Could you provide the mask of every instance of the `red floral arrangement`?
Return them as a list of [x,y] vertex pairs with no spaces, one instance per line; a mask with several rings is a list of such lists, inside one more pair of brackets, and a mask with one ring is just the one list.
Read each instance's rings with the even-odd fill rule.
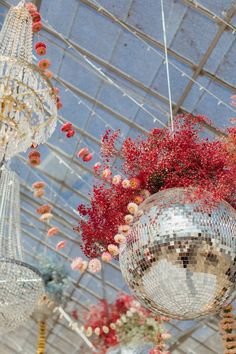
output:
[[122,344],[128,344],[131,342],[136,342],[140,344],[140,341],[143,342],[153,343],[154,349],[152,349],[150,353],[154,353],[153,350],[158,350],[158,353],[169,353],[164,351],[165,345],[164,341],[170,338],[170,334],[164,331],[162,324],[169,319],[162,317],[157,317],[151,314],[151,312],[145,309],[137,302],[133,296],[120,293],[114,303],[110,304],[105,300],[101,300],[97,305],[91,305],[88,313],[84,314],[84,325],[82,329],[86,332],[85,333],[90,339],[94,346],[98,349],[100,354],[105,354],[109,348]]
[[[26,3],[25,7],[27,8],[32,18],[32,29],[33,33],[36,33],[41,31],[43,27],[41,20],[41,18],[40,11],[39,13],[35,4],[28,2],[30,3]],[[49,59],[44,58],[37,63],[39,67],[48,78],[52,78],[53,74],[49,71],[45,71],[50,67],[51,63]],[[47,47],[45,43],[43,42],[37,42],[34,47],[36,52],[38,56],[42,56],[46,55],[47,51]],[[61,100],[59,96],[57,96],[57,108],[61,110],[62,106]],[[57,93],[55,91],[58,88],[55,88],[53,93]]]
[[[216,200],[224,199],[236,208],[234,196],[236,188],[236,128],[230,128],[227,132],[228,138],[224,139],[210,140],[202,137],[202,123],[210,121],[203,116],[194,116],[190,115],[180,115],[175,118],[175,128],[173,133],[169,128],[153,129],[146,137],[140,137],[135,140],[127,138],[119,149],[117,148],[119,135],[119,130],[112,133],[108,130],[103,137],[101,151],[104,162],[103,166],[97,163],[94,167],[95,175],[99,182],[94,186],[90,206],[79,205],[78,210],[83,217],[76,230],[81,232],[83,244],[82,248],[85,255],[89,257],[97,257],[110,252],[114,257],[114,247],[125,241],[122,237],[126,236],[132,223],[138,215],[138,205],[148,196],[161,190],[176,187],[195,187],[196,198],[200,197],[203,190],[210,191]],[[122,173],[127,176],[113,175],[110,167],[118,156],[122,161]]]

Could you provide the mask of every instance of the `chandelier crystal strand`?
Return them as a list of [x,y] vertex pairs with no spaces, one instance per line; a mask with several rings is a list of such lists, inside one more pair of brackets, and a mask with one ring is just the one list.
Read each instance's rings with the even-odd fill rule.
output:
[[32,142],[38,144],[46,142],[55,130],[57,118],[56,96],[53,90],[53,86],[40,68],[32,64],[32,41],[33,37],[31,16],[23,1],[19,5],[10,9],[6,18],[0,34],[0,160],[8,159],[20,152],[24,152],[31,146]]
[[0,333],[14,329],[28,319],[44,291],[44,287],[41,275],[37,270],[24,262],[20,238],[20,208],[19,179],[15,173],[7,170],[3,167],[0,171],[0,261]]
[[14,172],[8,171],[3,168],[1,171],[0,184],[0,246],[0,258],[5,258],[16,259],[23,262],[22,249],[20,243],[20,218],[19,213],[20,207],[19,198],[16,197],[19,195],[19,184],[17,176]]
[[32,18],[29,13],[26,7],[25,8],[22,2],[16,7],[11,7],[4,23],[2,29],[0,33],[0,55],[3,56],[13,57],[27,61],[31,64],[32,60]]

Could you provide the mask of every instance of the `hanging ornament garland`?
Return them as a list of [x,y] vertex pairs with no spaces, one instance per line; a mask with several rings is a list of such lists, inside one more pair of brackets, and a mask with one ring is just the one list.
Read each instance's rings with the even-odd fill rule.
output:
[[[236,184],[236,165],[234,161],[235,152],[232,148],[232,139],[235,135],[235,128],[228,131],[228,138],[223,140],[210,140],[202,138],[202,124],[211,122],[203,116],[181,115],[174,120],[174,133],[167,128],[152,130],[147,137],[134,140],[127,138],[119,149],[117,145],[119,132],[106,132],[102,139],[102,147],[101,151],[104,161],[103,165],[93,166],[98,181],[94,188],[90,206],[81,205],[77,208],[82,217],[76,230],[82,235],[82,248],[86,256],[93,259],[88,264],[94,263],[97,267],[90,267],[91,271],[100,271],[99,258],[108,262],[113,258],[119,258],[122,272],[126,281],[141,303],[152,311],[176,318],[188,319],[218,312],[225,303],[229,303],[235,294],[235,284],[234,277],[235,269],[234,258],[236,254],[235,238],[236,216],[236,202],[235,198]],[[118,157],[122,158],[122,172],[126,177],[112,173],[112,163]]]
[[236,352],[236,328],[235,315],[233,311],[234,310],[233,305],[227,305],[229,306],[223,308],[221,312],[220,331],[224,348],[224,354],[235,354]]
[[[168,320],[167,318],[153,316],[149,311],[145,309],[137,302],[133,296],[120,293],[114,303],[110,304],[105,300],[101,300],[98,304],[90,306],[89,312],[84,315],[84,326],[81,328],[93,344],[98,349],[98,353],[102,354],[109,353],[111,348],[115,348],[124,346],[137,348],[145,343],[149,345],[150,351],[144,351],[151,354],[160,353],[170,354],[165,350],[166,346],[165,341],[171,337],[163,328],[164,322]],[[134,353],[133,352],[130,348],[130,353]]]

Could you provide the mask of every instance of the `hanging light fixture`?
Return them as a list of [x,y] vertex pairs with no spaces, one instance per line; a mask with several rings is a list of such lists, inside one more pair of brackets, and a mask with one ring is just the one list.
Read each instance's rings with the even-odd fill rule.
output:
[[36,144],[44,143],[52,134],[55,129],[57,117],[56,98],[51,83],[40,68],[32,64],[32,18],[28,10],[25,6],[25,2],[21,1],[18,6],[10,8],[3,25],[0,35],[0,162],[3,158],[8,159],[17,154],[26,150],[31,146],[32,142]]
[[20,206],[19,183],[18,177],[15,172],[9,171],[2,167],[0,178],[0,331],[4,331],[13,329],[29,318],[40,298],[44,292],[44,287],[42,278],[40,272],[33,267],[25,263],[22,252],[22,248],[20,238]]
[[215,202],[208,192],[203,193],[201,200],[193,201],[191,189],[173,188],[158,192],[150,197],[139,207],[144,213],[134,225],[131,232],[127,237],[127,242],[121,246],[120,257],[120,265],[123,276],[131,289],[141,303],[155,313],[164,315],[173,318],[186,320],[201,317],[219,312],[224,305],[230,303],[236,296],[235,278],[236,270],[236,210],[225,201]]

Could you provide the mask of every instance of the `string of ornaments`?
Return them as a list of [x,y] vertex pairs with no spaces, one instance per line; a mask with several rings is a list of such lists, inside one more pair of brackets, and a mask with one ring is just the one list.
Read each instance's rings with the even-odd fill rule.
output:
[[[40,221],[48,224],[53,217],[52,210],[52,206],[48,204],[44,204],[42,205],[36,209],[36,212],[39,216],[40,214],[39,219]],[[42,198],[45,194],[45,190],[46,184],[42,181],[38,181],[34,183],[33,182],[32,187],[34,197],[38,198]],[[50,238],[55,236],[59,234],[60,233],[60,229],[56,226],[52,226],[51,228],[50,226],[47,232],[47,236]],[[66,240],[61,240],[63,241],[58,242],[56,246],[56,250],[59,250],[64,248],[66,244]]]
[[[34,34],[35,34],[41,31],[43,27],[41,20],[41,15],[37,8],[35,4],[31,3],[28,3],[25,5],[28,10],[32,18],[32,30]],[[29,164],[33,167],[39,166],[41,162],[41,153],[37,150],[38,145],[32,142],[31,150],[28,156],[29,160]],[[51,66],[51,62],[48,58],[43,58],[38,61],[38,66],[42,71],[49,79],[53,79],[53,73],[48,70]],[[35,52],[39,57],[45,56],[47,53],[47,46],[44,42],[40,41],[36,42],[34,46]],[[56,101],[57,99],[56,106],[59,111],[63,106],[59,93],[60,92],[58,88],[54,86],[53,91],[56,96]]]
[[220,331],[222,339],[224,350],[224,354],[236,354],[236,332],[235,334],[236,328],[235,315],[233,312],[234,310],[233,305],[228,305],[222,310],[221,314],[220,327]]

